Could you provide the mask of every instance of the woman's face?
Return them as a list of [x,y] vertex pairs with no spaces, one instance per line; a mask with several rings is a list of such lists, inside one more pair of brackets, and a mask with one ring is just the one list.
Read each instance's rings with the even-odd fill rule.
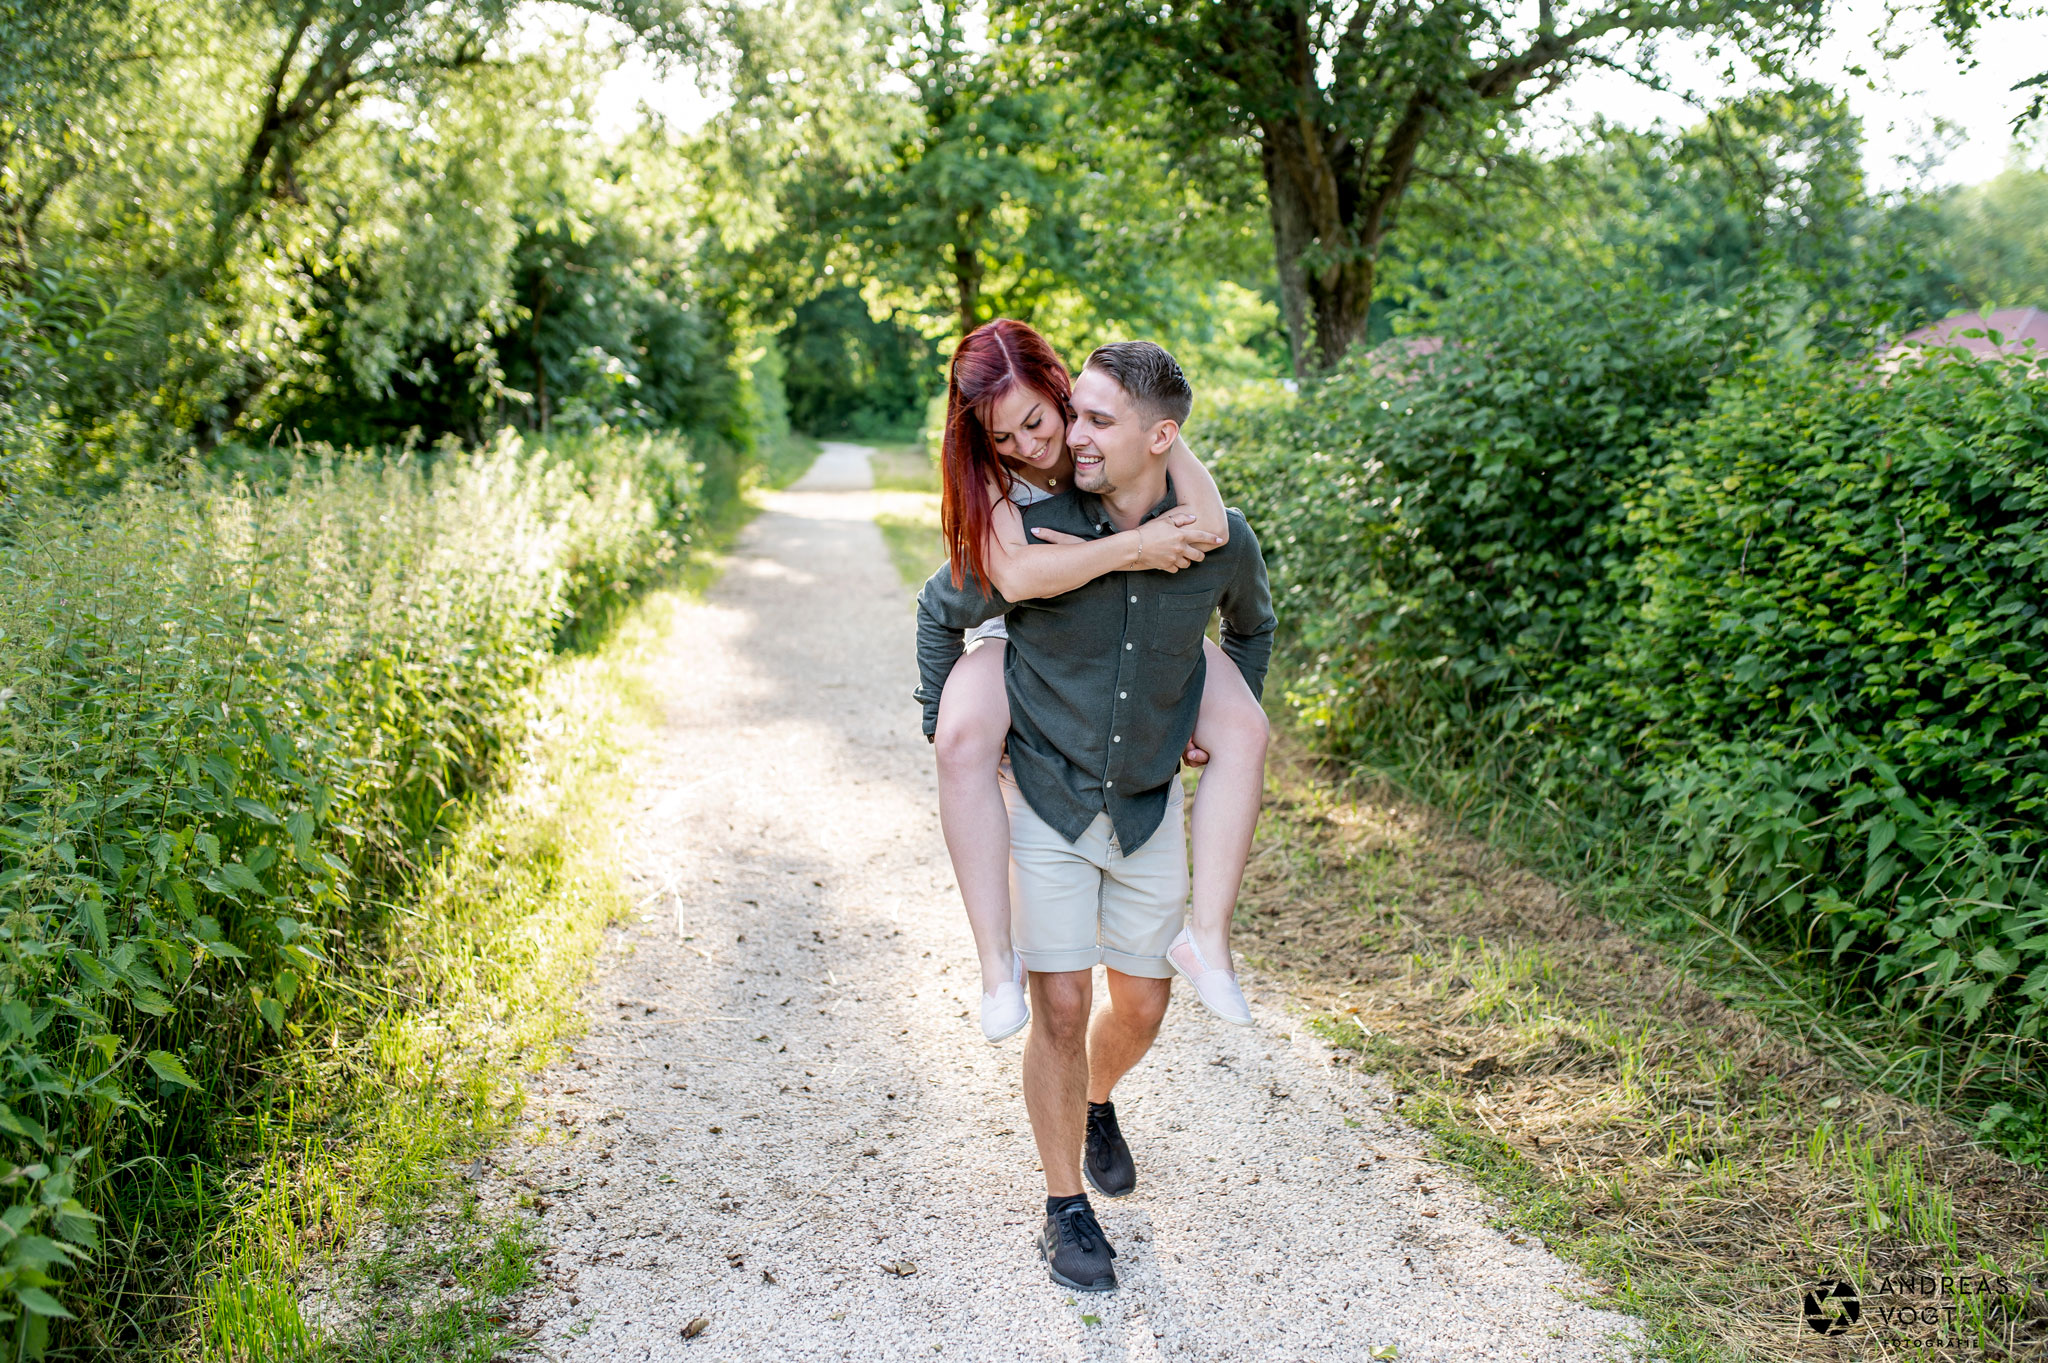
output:
[[980,413],[994,450],[999,457],[1040,470],[1054,469],[1065,461],[1066,412],[1059,403],[1023,385],[1017,385]]

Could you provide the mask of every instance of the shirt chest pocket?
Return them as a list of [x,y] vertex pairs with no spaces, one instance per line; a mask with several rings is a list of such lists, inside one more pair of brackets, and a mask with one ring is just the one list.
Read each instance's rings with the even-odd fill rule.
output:
[[1169,657],[1186,658],[1199,651],[1210,613],[1215,605],[1209,592],[1161,592],[1156,600],[1153,629],[1147,642],[1151,652]]

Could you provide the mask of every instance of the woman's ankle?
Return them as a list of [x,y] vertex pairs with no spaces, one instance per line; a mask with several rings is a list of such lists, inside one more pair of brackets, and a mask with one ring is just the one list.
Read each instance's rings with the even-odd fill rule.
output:
[[1233,969],[1229,944],[1228,925],[1208,926],[1197,924],[1191,921],[1188,926],[1191,938],[1211,969]]
[[1007,953],[998,957],[981,958],[978,963],[981,976],[981,986],[983,994],[992,994],[999,984],[1015,982],[1015,962],[1013,956]]

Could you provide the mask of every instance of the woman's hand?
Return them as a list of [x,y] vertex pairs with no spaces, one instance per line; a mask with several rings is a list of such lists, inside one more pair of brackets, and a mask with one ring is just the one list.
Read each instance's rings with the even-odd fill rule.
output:
[[[1216,547],[1221,537],[1197,528],[1195,516],[1185,512],[1173,512],[1142,524],[1134,530],[1124,533],[1132,538],[1134,548],[1130,571],[1156,570],[1174,573],[1194,562],[1202,561],[1208,549]],[[1081,538],[1059,531],[1041,527],[1033,529],[1032,534],[1047,542],[1057,544],[1083,543]]]
[[1207,551],[1220,544],[1220,537],[1198,527],[1194,514],[1176,511],[1139,525],[1132,533],[1139,538],[1135,569],[1173,572],[1204,559]]

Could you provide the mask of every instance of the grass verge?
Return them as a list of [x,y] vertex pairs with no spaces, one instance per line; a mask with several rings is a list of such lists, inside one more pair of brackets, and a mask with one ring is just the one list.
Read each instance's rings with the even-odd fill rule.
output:
[[[1285,977],[1325,1038],[1396,1083],[1404,1116],[1434,1132],[1439,1154],[1509,1201],[1513,1222],[1608,1284],[1618,1304],[1644,1317],[1664,1357],[1775,1360],[1856,1357],[1936,1360],[2040,1357],[2048,1341],[2048,1186],[1949,1121],[1856,1078],[1774,1023],[1788,1012],[1767,1006],[1768,979],[1715,972],[1635,936],[1449,824],[1308,757],[1296,739],[1282,737],[1271,762],[1268,813],[1236,924],[1244,959]],[[1855,1284],[1860,1316],[1843,1334],[1821,1333],[1806,1321],[1805,1290],[1823,1281]],[[1816,1303],[1823,1329],[1846,1312],[1839,1300]]]
[[875,488],[880,491],[895,491],[937,494],[941,490],[938,470],[934,459],[921,442],[908,443],[875,444],[870,459]]
[[[216,1200],[214,1233],[195,1249],[190,1276],[198,1285],[190,1335],[174,1352],[215,1361],[488,1359],[521,1342],[520,1327],[496,1303],[531,1280],[537,1243],[525,1217],[484,1213],[468,1181],[480,1175],[482,1156],[509,1137],[523,1109],[522,1075],[558,1056],[560,1043],[585,1025],[578,1001],[606,927],[629,910],[617,871],[636,772],[632,756],[659,711],[639,663],[667,632],[673,610],[710,581],[712,557],[701,548],[672,584],[626,611],[601,645],[560,659],[539,684],[503,785],[478,801],[395,920],[386,979],[367,983],[359,1033],[318,1039],[321,1119],[303,1125],[289,1116],[258,1135],[259,1158],[229,1186],[192,1192]],[[732,518],[718,540],[728,542],[743,517]]]
[[759,486],[777,490],[787,487],[803,475],[815,461],[822,448],[820,442],[811,437],[792,432],[780,438],[765,442],[755,477]]
[[940,526],[937,496],[905,496],[894,499],[875,515],[875,522],[882,534],[892,562],[906,585],[915,590],[946,557]]

